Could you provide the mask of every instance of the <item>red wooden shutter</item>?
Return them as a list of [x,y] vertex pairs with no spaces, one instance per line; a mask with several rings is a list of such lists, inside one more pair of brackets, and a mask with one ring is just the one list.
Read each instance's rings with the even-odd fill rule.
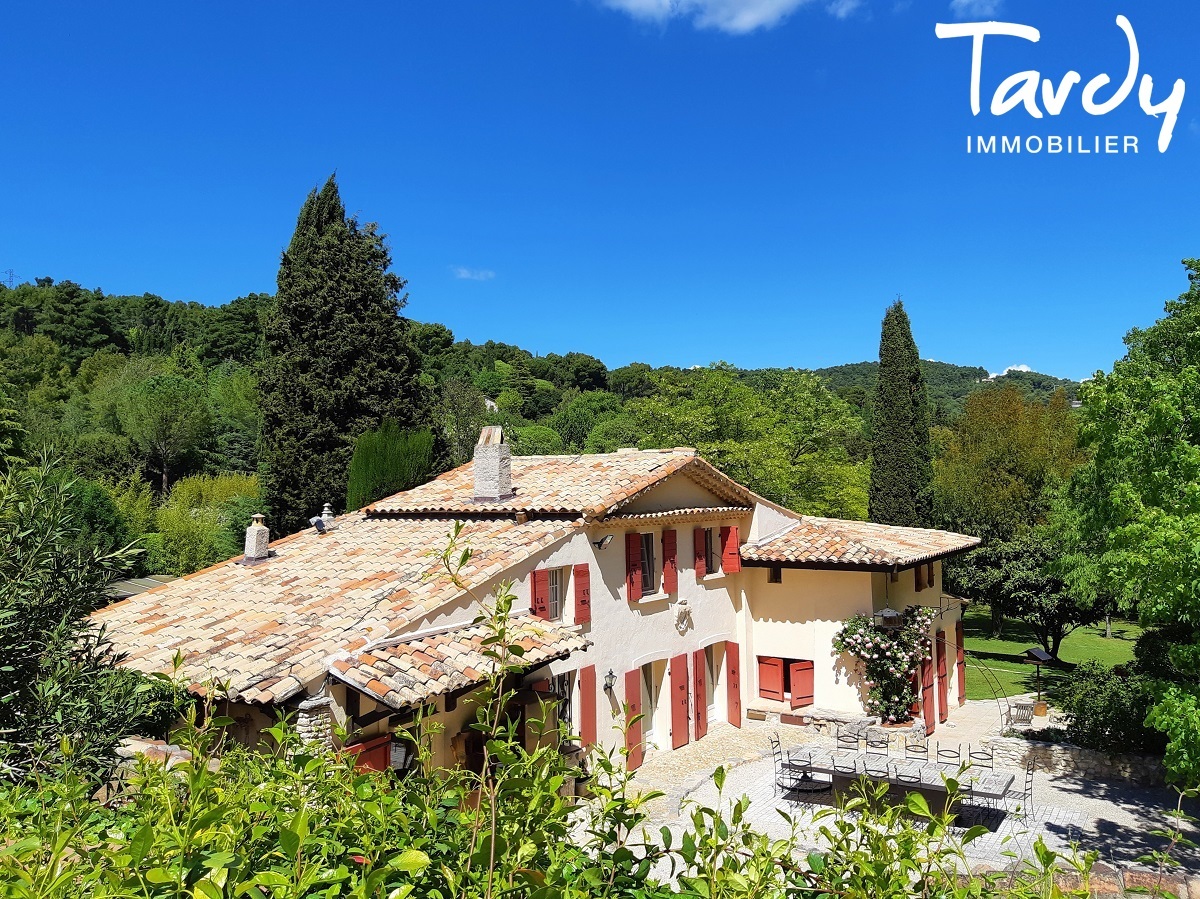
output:
[[697,527],[694,531],[694,559],[695,575],[698,580],[707,574],[706,541],[706,529]]
[[922,695],[922,708],[927,734],[934,733],[936,726],[936,713],[934,703],[934,695],[933,684],[934,680],[933,669],[933,664],[931,660],[922,660],[921,665]]
[[673,530],[664,530],[662,534],[663,558],[663,569],[662,588],[664,593],[671,594],[677,592],[678,588],[677,545],[677,532]]
[[736,642],[726,641],[725,646],[726,679],[728,719],[729,723],[736,727],[741,727],[740,660],[740,647]]
[[531,592],[532,599],[531,606],[531,611],[534,616],[545,620],[549,619],[548,599],[549,593],[549,569],[540,569],[533,572]]
[[910,707],[910,714],[915,717],[921,712],[921,693],[920,674],[915,671],[910,674],[910,681],[913,697],[913,701]]
[[371,771],[384,771],[390,767],[390,754],[392,738],[392,734],[388,733],[381,736],[372,738],[345,746],[345,751],[354,756],[354,765],[356,770],[360,772]]
[[580,695],[580,738],[582,745],[586,748],[594,745],[597,741],[597,715],[596,670],[593,664],[580,669],[578,679]]
[[932,589],[936,586],[934,566],[934,563],[930,562],[926,564],[926,581],[927,587]]
[[673,657],[670,661],[671,718],[672,747],[676,749],[689,743],[689,731],[688,722],[689,704],[688,689],[689,681],[687,665],[688,657],[686,653]]
[[945,722],[948,718],[948,674],[946,640],[944,631],[939,630],[936,634],[936,652],[938,688],[939,722]]
[[733,573],[741,571],[739,531],[736,525],[731,527],[721,527],[720,535],[722,550],[722,569],[724,573]]
[[924,590],[926,586],[925,579],[925,569],[923,565],[919,565],[914,569],[915,577],[915,588],[916,592],[920,592]]
[[703,649],[692,652],[693,680],[694,729],[695,739],[699,740],[706,735],[708,719],[707,686],[707,652]]
[[799,661],[791,663],[789,673],[791,689],[791,698],[790,703],[792,709],[814,705],[814,663],[810,661]]
[[956,623],[957,671],[958,701],[960,705],[966,701],[966,676],[963,621],[959,619]]
[[626,746],[628,753],[626,762],[628,770],[636,770],[642,764],[644,751],[642,740],[642,722],[637,720],[642,713],[642,678],[641,669],[637,668],[625,673],[625,703],[627,710]]
[[759,696],[780,701],[784,700],[783,664],[782,659],[773,657],[758,657]]
[[642,593],[642,575],[641,536],[637,533],[627,533],[626,538],[626,576],[627,598],[630,602],[640,600]]
[[586,562],[574,566],[573,573],[575,605],[575,612],[574,616],[576,624],[583,623],[591,621],[590,587],[590,567]]

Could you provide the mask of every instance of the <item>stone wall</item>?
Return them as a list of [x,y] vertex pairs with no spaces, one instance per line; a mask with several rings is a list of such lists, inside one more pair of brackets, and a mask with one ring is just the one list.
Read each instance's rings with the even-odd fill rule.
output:
[[983,742],[994,750],[994,767],[1023,770],[1029,761],[1034,763],[1036,770],[1094,780],[1111,781],[1123,781],[1142,786],[1162,785],[1164,773],[1160,759],[1151,755],[1109,754],[1069,744],[1043,742],[1016,737],[993,737]]
[[296,720],[296,731],[304,742],[315,742],[327,745],[332,744],[333,730],[333,719],[332,698],[328,696],[318,696],[302,701],[298,706],[298,712]]

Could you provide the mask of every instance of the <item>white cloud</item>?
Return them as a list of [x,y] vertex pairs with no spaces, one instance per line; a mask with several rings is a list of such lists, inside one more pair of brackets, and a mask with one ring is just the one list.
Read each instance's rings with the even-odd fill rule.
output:
[[827,6],[827,11],[836,18],[844,20],[858,11],[864,5],[864,0],[833,0]]
[[474,269],[462,266],[453,266],[452,271],[455,278],[462,280],[485,281],[492,280],[495,276],[495,272],[487,269]]
[[1003,0],[951,0],[949,9],[960,19],[971,19],[984,18],[996,15],[1000,12]]
[[1029,365],[1025,364],[1007,366],[1001,373],[989,373],[989,380],[991,380],[1008,374],[1011,372],[1029,372],[1033,371]]
[[[637,19],[663,24],[674,18],[689,19],[697,28],[718,30],[732,34],[746,34],[761,28],[772,28],[800,7],[809,5],[815,0],[600,0],[605,6],[624,12]],[[834,7],[860,4],[863,0],[833,0],[829,9],[835,15]]]

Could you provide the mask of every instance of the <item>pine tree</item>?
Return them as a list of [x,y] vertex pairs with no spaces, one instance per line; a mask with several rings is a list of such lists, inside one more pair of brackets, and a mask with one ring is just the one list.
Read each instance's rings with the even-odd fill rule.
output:
[[20,416],[15,404],[10,398],[10,386],[0,374],[0,474],[22,463],[22,450],[26,432],[21,423]]
[[882,323],[879,374],[873,403],[871,473],[869,492],[869,519],[880,523],[907,526],[928,526],[930,516],[932,471],[928,400],[918,352],[902,302],[898,299],[888,310]]
[[407,283],[390,271],[391,256],[377,227],[347,216],[333,175],[320,191],[311,192],[301,209],[295,233],[282,258],[274,307],[267,314],[264,364],[260,385],[262,420],[264,485],[273,526],[286,533],[299,528],[327,502],[343,508],[347,485],[347,471],[357,436],[390,418],[406,428],[424,420],[424,405],[418,384],[418,372],[408,340],[408,323],[398,314],[408,298],[400,294]]

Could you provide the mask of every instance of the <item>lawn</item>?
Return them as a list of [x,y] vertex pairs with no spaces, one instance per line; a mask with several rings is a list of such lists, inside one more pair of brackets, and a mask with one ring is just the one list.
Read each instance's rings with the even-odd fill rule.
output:
[[[1039,645],[1027,626],[1016,620],[1006,621],[1001,638],[992,638],[990,613],[987,608],[976,604],[966,608],[964,615],[964,634],[967,653],[967,699],[991,699],[997,694],[1006,696],[1036,691],[1035,666],[1021,662],[1025,649]],[[1077,629],[1065,638],[1060,649],[1060,657],[1064,662],[1073,663],[1094,659],[1110,665],[1132,661],[1134,642],[1141,632],[1137,624],[1115,619],[1112,623],[1112,638],[1105,638],[1103,626]],[[1064,670],[1042,667],[1042,693],[1053,693],[1054,687],[1063,676]],[[986,673],[980,667],[988,669]]]

